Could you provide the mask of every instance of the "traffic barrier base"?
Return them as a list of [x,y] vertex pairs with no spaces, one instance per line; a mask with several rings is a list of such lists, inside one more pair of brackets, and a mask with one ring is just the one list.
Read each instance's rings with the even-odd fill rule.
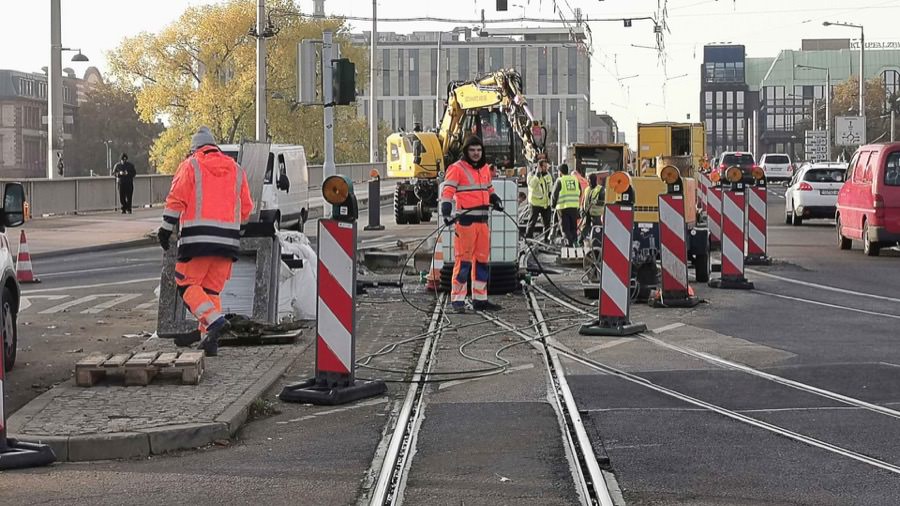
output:
[[745,265],[757,266],[766,265],[771,265],[772,259],[765,255],[748,255],[745,260]]
[[647,330],[646,324],[639,322],[631,322],[627,319],[616,319],[600,318],[580,327],[579,334],[591,336],[624,336],[633,335]]
[[383,394],[388,389],[383,381],[360,381],[355,378],[355,356],[357,276],[357,225],[355,221],[350,222],[322,218],[319,222],[317,287],[318,297],[315,377],[284,387],[279,396],[281,401],[325,405],[337,405]]
[[713,288],[730,289],[738,289],[749,290],[755,288],[753,283],[742,276],[738,277],[724,277],[723,277],[710,280],[707,285]]
[[650,306],[656,308],[689,308],[697,306],[700,302],[699,297],[695,296],[692,290],[681,292],[667,292],[660,289],[655,290],[649,301]]
[[4,352],[0,348],[0,471],[48,465],[56,461],[56,456],[52,449],[47,445],[18,441],[14,439],[7,439],[3,388],[5,380]]

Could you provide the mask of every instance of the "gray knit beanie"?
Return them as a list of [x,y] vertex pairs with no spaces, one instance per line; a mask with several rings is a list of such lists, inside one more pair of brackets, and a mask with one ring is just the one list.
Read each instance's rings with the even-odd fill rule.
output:
[[192,153],[204,146],[209,145],[216,146],[216,140],[207,126],[201,126],[193,136],[192,135],[190,150]]

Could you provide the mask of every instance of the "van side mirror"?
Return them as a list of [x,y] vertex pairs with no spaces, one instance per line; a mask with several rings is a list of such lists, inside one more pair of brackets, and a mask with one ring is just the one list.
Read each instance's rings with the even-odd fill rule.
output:
[[3,217],[2,221],[4,226],[9,227],[16,227],[22,225],[25,220],[25,194],[23,185],[20,183],[7,183],[5,187],[2,213]]

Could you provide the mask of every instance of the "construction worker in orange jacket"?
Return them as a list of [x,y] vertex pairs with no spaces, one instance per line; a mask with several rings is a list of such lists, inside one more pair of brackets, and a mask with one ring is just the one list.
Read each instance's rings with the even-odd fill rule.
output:
[[178,346],[188,346],[200,339],[199,347],[210,356],[217,356],[219,336],[227,329],[228,323],[221,312],[220,294],[231,275],[233,262],[238,258],[241,224],[247,221],[253,207],[246,174],[232,159],[220,151],[213,136],[207,127],[201,127],[191,139],[191,155],[181,163],[173,179],[163,215],[163,224],[157,233],[162,248],[168,251],[170,238],[176,224],[180,224],[177,260],[175,271],[176,284],[184,302],[199,322],[200,337],[190,336],[175,339]]
[[[487,301],[487,284],[489,275],[490,233],[488,222],[492,208],[503,211],[502,200],[494,192],[490,167],[485,162],[482,141],[476,136],[471,136],[464,143],[460,160],[448,167],[441,190],[441,213],[447,226],[455,222],[454,252],[455,258],[451,288],[451,309],[457,313],[464,313],[467,283],[471,277],[473,308],[477,311],[499,310],[500,306]],[[454,200],[456,205],[456,218],[450,218]]]

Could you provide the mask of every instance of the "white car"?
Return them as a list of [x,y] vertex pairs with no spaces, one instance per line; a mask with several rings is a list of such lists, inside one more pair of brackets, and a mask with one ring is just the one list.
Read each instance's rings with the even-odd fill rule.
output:
[[827,163],[803,164],[791,180],[785,193],[785,223],[797,226],[801,225],[804,219],[814,219],[818,218],[833,219],[836,211],[838,194],[843,184],[847,168],[847,163]]
[[763,154],[759,161],[759,165],[764,169],[767,180],[771,181],[778,180],[788,181],[792,179],[794,171],[794,167],[790,158],[787,154],[779,154]]
[[[0,208],[0,284],[0,335],[0,351],[6,371],[11,370],[15,364],[17,344],[17,314],[20,303],[20,288],[16,275],[16,269],[9,241],[5,232],[7,227],[17,227],[24,223],[25,213],[24,209],[25,195],[23,186],[19,183],[6,183],[3,194],[3,208]],[[2,400],[0,400],[0,408],[2,408]]]

